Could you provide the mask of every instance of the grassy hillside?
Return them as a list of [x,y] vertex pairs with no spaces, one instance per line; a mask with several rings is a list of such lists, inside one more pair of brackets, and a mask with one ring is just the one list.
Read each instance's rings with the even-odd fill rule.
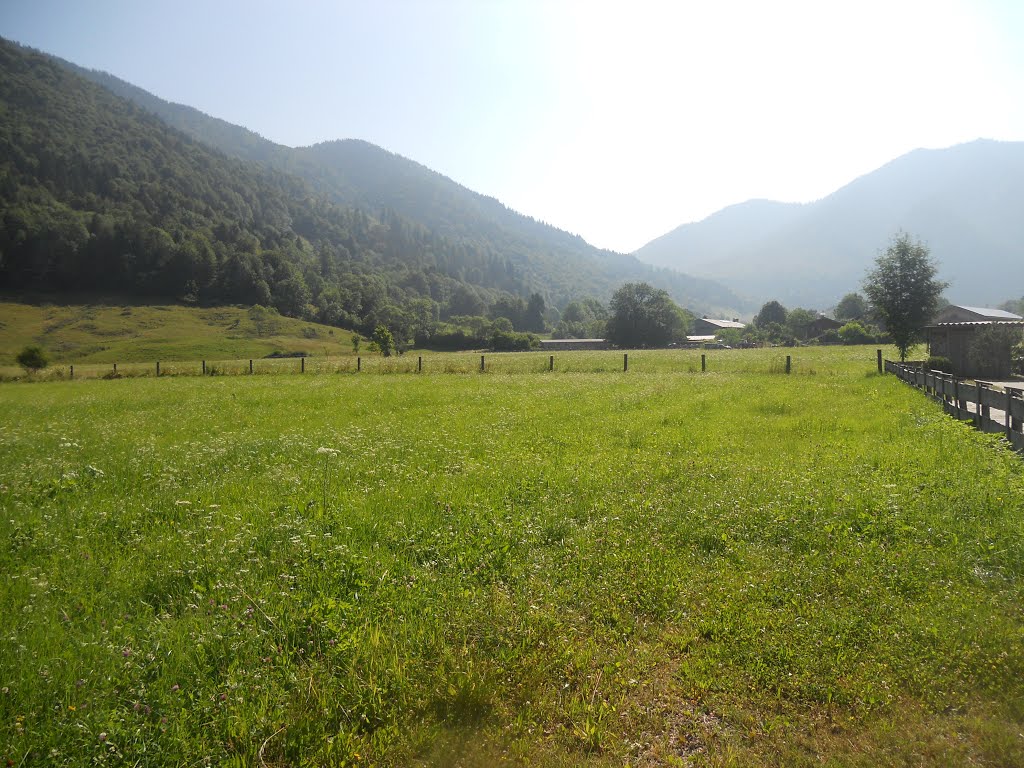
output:
[[771,374],[776,350],[736,351],[708,374],[673,369],[673,352],[637,354],[637,370],[489,375],[169,378],[45,383],[1,388],[0,611],[0,759],[10,764],[429,765],[947,766],[1024,764],[1024,535],[1024,484],[1019,457],[943,415],[940,408],[892,377],[875,376],[873,354],[864,348],[799,350],[808,360],[790,376]]
[[260,358],[275,352],[289,353],[304,352],[312,356],[352,354],[352,333],[340,329],[281,316],[274,311],[236,307],[198,308],[175,306],[78,304],[74,305],[30,304],[9,301],[0,303],[0,366],[13,366],[18,352],[27,344],[43,345],[55,363],[118,363],[213,359],[235,359]]

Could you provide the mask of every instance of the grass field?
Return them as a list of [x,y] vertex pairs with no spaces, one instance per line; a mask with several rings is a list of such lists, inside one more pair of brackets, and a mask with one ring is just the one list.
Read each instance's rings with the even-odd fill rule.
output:
[[709,373],[699,374],[699,353],[632,352],[627,374],[617,353],[561,355],[554,373],[543,372],[546,355],[502,356],[481,376],[468,356],[439,357],[432,375],[178,377],[45,382],[0,387],[0,612],[0,757],[13,765],[672,765],[1024,765],[1024,465],[995,438],[974,432],[892,377],[877,376],[871,347],[794,350],[794,374],[785,376],[777,349],[709,353]]
[[43,345],[60,370],[73,363],[84,373],[92,368],[109,370],[111,363],[137,363],[140,370],[158,360],[166,362],[260,358],[275,352],[328,356],[352,354],[352,334],[348,331],[281,316],[272,311],[237,307],[196,308],[177,305],[156,306],[122,303],[70,304],[0,302],[0,375],[10,377],[22,374],[15,364],[15,356],[27,344]]

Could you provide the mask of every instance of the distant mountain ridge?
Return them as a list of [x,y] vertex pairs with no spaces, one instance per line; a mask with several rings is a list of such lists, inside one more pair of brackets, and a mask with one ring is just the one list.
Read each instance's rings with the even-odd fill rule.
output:
[[668,266],[725,283],[757,301],[775,298],[790,306],[830,307],[846,292],[857,290],[878,252],[885,249],[899,229],[927,244],[939,265],[940,277],[951,283],[947,293],[951,300],[977,304],[996,303],[1024,292],[1024,143],[979,140],[945,149],[913,151],[857,179],[819,201],[802,205],[755,200],[726,208],[701,221],[679,227],[640,248],[635,254],[647,263]]
[[754,307],[727,287],[712,280],[678,273],[674,268],[649,265],[631,255],[595,248],[579,237],[513,211],[494,198],[479,194],[420,164],[365,141],[348,138],[295,149],[273,143],[254,132],[203,113],[191,107],[169,102],[107,73],[86,69],[54,57],[57,62],[159,117],[169,125],[229,155],[300,177],[318,192],[337,203],[358,208],[376,217],[388,209],[450,240],[479,245],[483,243],[499,257],[510,259],[527,287],[544,293],[556,306],[587,295],[603,299],[624,282],[644,280],[667,290],[676,301],[696,312],[734,315],[748,312]]

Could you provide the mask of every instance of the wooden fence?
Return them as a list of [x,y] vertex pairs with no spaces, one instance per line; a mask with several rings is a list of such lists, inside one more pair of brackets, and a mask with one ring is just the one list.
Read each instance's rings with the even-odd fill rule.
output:
[[941,403],[947,413],[960,420],[969,421],[984,432],[1003,434],[1016,451],[1024,451],[1024,397],[1021,389],[995,387],[981,382],[965,381],[939,371],[926,370],[923,363],[917,362],[903,363],[885,361],[885,371],[920,389],[933,399]]

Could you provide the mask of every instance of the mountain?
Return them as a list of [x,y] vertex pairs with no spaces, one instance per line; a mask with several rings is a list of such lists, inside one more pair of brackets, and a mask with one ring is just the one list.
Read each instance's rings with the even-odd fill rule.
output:
[[695,311],[729,315],[751,310],[751,306],[728,288],[712,280],[681,274],[674,269],[648,265],[633,256],[596,248],[576,236],[513,211],[494,198],[479,194],[420,164],[364,141],[351,139],[326,142],[309,147],[291,148],[273,143],[255,133],[183,105],[171,103],[107,73],[88,70],[58,59],[63,65],[161,118],[169,125],[227,155],[300,177],[318,193],[338,204],[354,207],[374,217],[387,210],[457,244],[484,248],[511,263],[525,286],[522,293],[537,291],[557,306],[588,295],[605,300],[621,283],[644,280],[667,290],[677,302]]
[[0,290],[16,294],[28,291],[89,291],[195,302],[272,305],[285,314],[367,331],[382,321],[411,337],[415,326],[435,320],[440,309],[461,310],[460,299],[476,307],[529,288],[510,262],[485,247],[453,242],[395,214],[375,218],[317,197],[311,187],[299,178],[227,156],[166,125],[154,115],[67,70],[46,57],[0,39]]
[[868,268],[900,229],[925,243],[938,263],[940,277],[951,284],[946,294],[953,300],[977,304],[993,304],[1024,292],[1023,246],[1024,238],[1024,143],[980,140],[945,149],[915,150],[854,181],[820,201],[802,205],[757,200],[729,207],[697,223],[684,225],[640,248],[635,255],[651,264],[667,266],[724,282],[759,301],[775,298],[790,306],[829,307],[847,292],[858,290]]

